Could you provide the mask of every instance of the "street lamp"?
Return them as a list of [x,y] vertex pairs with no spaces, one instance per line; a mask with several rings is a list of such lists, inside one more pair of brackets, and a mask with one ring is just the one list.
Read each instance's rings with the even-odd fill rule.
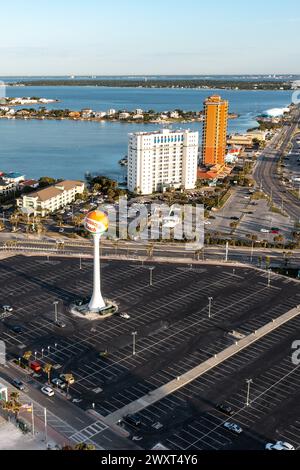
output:
[[246,382],[248,386],[247,389],[247,395],[246,406],[250,406],[250,389],[251,385],[253,382],[253,380],[251,379],[246,379]]
[[44,348],[42,348],[41,351],[42,358],[43,358],[44,350]]
[[58,319],[58,303],[59,303],[58,301],[54,301],[53,303],[54,307],[55,319],[55,323],[57,323]]
[[211,318],[211,310],[213,297],[208,297],[209,304],[208,307],[208,318]]
[[268,287],[270,287],[271,283],[271,269],[268,269]]
[[37,352],[36,351],[34,352],[35,360],[37,359]]
[[136,339],[137,331],[133,331],[135,332],[132,332],[133,340],[133,355],[136,355]]
[[152,286],[153,286],[153,269],[154,271],[155,267],[149,267],[150,276],[149,285]]
[[50,352],[50,346],[47,347],[48,351],[48,355]]
[[82,261],[81,254],[79,258],[80,262],[80,268],[78,269],[82,270]]

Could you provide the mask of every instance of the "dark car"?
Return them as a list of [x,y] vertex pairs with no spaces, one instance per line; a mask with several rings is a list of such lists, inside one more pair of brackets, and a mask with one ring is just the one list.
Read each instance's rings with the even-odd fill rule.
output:
[[230,406],[223,403],[221,403],[216,405],[216,409],[223,413],[227,415],[232,415],[233,413],[233,411],[231,407]]
[[239,217],[235,216],[230,217],[231,220],[237,220],[235,221],[239,220]]
[[23,333],[24,331],[24,329],[19,325],[14,325],[10,327],[13,332],[19,334]]
[[135,427],[139,427],[141,424],[141,418],[138,414],[134,414],[132,415],[127,415],[124,419],[125,422]]
[[13,385],[18,389],[22,391],[25,391],[26,389],[25,384],[21,381],[17,379],[15,379],[12,381],[12,385]]

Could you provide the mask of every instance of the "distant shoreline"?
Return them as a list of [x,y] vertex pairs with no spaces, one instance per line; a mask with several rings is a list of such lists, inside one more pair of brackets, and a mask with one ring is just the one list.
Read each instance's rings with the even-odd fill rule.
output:
[[147,89],[152,88],[189,89],[212,90],[216,89],[231,90],[253,90],[257,91],[261,90],[268,91],[276,90],[281,91],[287,91],[292,90],[292,82],[281,80],[267,81],[259,80],[255,81],[229,80],[220,80],[186,79],[174,80],[170,79],[156,80],[128,80],[124,79],[106,80],[88,79],[90,80],[80,79],[67,79],[49,80],[22,80],[14,82],[7,82],[6,85],[13,87],[23,87],[27,86],[38,87],[49,86],[47,87],[62,86],[78,86],[95,87],[126,88],[142,88]]

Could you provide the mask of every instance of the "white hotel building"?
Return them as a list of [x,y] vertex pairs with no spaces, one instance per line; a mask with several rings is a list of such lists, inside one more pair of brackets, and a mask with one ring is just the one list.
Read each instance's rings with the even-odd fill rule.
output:
[[167,129],[155,132],[142,132],[129,134],[128,163],[128,189],[133,192],[137,192],[144,195],[151,194],[157,191],[162,191],[170,187],[187,189],[191,189],[195,188],[197,177],[198,147],[199,145],[199,133],[186,130],[179,130],[175,131]]

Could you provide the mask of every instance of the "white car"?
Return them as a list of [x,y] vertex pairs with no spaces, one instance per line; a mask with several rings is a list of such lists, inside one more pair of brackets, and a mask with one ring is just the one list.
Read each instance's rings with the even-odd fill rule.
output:
[[262,228],[260,231],[262,233],[268,233],[271,232],[267,229]]
[[3,307],[2,307],[4,311],[11,312],[13,311],[13,307],[12,307],[8,305],[3,305]]
[[236,424],[229,422],[225,422],[223,426],[227,429],[237,434],[241,434],[243,431],[241,427]]
[[41,392],[49,397],[50,397],[54,396],[54,392],[52,388],[48,386],[45,386],[41,388]]
[[120,312],[120,317],[126,319],[130,319],[130,315],[124,312],[122,312],[121,314]]
[[64,228],[60,228],[59,231],[59,233],[64,233]]
[[274,444],[270,443],[266,444],[265,449],[268,450],[295,450],[294,446],[286,442],[278,441]]
[[204,220],[204,225],[211,225],[211,222],[206,220],[205,222]]

